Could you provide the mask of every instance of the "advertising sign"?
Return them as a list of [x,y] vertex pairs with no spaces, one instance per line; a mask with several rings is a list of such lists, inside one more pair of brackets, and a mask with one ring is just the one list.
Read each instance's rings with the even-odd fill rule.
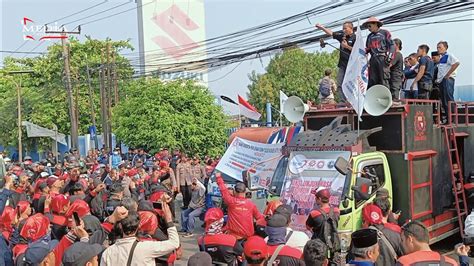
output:
[[205,22],[204,1],[200,0],[177,1],[169,0],[139,0],[138,20],[140,44],[140,62],[142,66],[141,71],[148,74],[152,73],[163,80],[182,79],[192,79],[198,81],[203,85],[207,85],[207,68],[188,71],[181,67],[175,68],[172,66],[183,62],[200,60],[206,58],[206,48],[203,42],[206,38],[205,29]]

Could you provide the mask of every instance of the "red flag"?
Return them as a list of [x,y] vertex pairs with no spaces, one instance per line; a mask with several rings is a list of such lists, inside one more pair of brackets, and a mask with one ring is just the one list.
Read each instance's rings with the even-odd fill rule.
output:
[[239,95],[238,96],[238,100],[239,104],[240,114],[253,120],[259,120],[261,116],[261,114],[257,111],[255,107],[250,104],[244,99]]

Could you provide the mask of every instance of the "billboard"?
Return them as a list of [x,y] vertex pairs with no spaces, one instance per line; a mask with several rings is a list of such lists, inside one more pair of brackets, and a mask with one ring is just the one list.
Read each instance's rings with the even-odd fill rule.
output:
[[140,62],[140,74],[159,76],[162,80],[185,79],[192,79],[197,81],[203,85],[207,86],[207,67],[190,70],[188,70],[176,64],[192,61],[205,59],[207,55],[205,45],[202,41],[206,40],[205,27],[205,23],[204,0],[196,0],[176,1],[170,0],[138,0],[138,14]]

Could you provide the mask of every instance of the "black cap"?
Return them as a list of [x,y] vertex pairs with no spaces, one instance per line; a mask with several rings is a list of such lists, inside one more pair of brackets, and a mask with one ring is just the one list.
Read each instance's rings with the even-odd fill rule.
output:
[[367,228],[366,229],[362,229],[358,230],[353,233],[352,234],[352,245],[357,248],[366,248],[374,245],[379,242],[378,241],[377,231],[373,229]]
[[66,250],[62,258],[62,262],[64,266],[72,266],[85,265],[89,261],[95,256],[101,253],[105,249],[99,244],[90,244],[87,242],[76,242]]
[[268,220],[267,221],[267,226],[274,227],[286,227],[288,223],[288,220],[286,216],[281,214],[275,213],[274,215],[270,216]]
[[25,262],[29,265],[38,265],[45,259],[48,254],[52,252],[59,242],[56,240],[44,239],[42,239],[35,242],[31,243],[25,253],[25,257],[24,258]]
[[390,198],[389,190],[385,188],[381,188],[376,191],[376,198]]
[[244,193],[246,191],[246,187],[244,183],[240,182],[238,182],[234,187],[235,192],[240,193]]
[[293,208],[290,205],[284,204],[279,206],[275,209],[274,213],[277,214],[277,213],[283,215],[287,218],[288,221],[291,221],[291,216],[293,212]]
[[118,193],[123,191],[124,189],[121,183],[117,182],[115,182],[110,186],[109,191],[112,193]]

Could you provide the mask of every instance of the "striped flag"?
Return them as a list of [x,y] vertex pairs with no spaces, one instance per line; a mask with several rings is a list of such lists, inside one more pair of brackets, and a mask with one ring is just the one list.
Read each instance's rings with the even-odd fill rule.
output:
[[238,94],[238,98],[240,114],[251,119],[256,121],[260,119],[261,115],[256,109],[255,107],[250,104],[244,99],[239,95]]

